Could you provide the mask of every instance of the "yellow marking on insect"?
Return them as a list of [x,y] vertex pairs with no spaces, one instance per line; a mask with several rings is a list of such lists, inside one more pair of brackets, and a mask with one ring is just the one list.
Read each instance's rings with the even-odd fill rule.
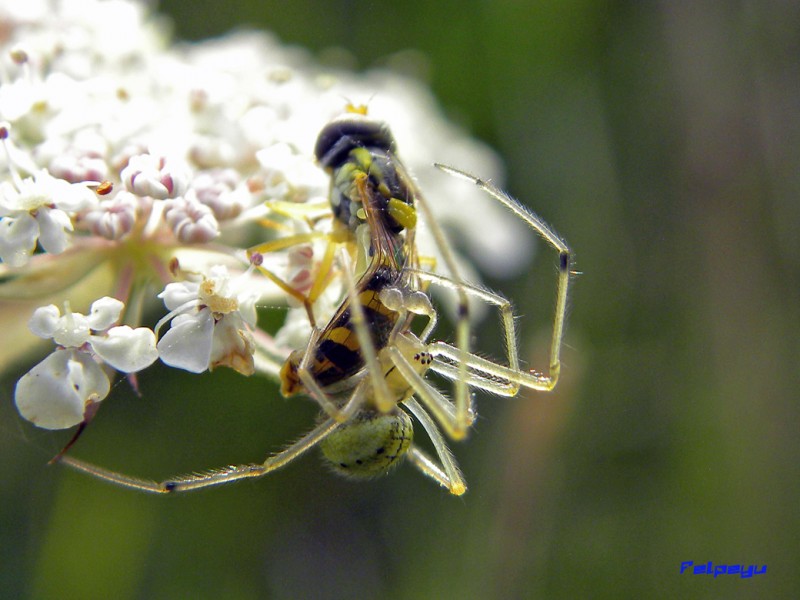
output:
[[360,104],[356,105],[349,102],[345,107],[345,112],[353,114],[358,114],[364,116],[366,116],[368,112],[368,107],[364,104]]
[[298,375],[298,366],[302,358],[303,351],[299,350],[295,350],[286,361],[281,368],[279,375],[281,383],[281,393],[283,397],[288,398],[305,391]]
[[358,352],[359,348],[358,340],[352,330],[346,327],[338,327],[331,330],[327,339],[332,342],[341,345],[354,352]]
[[354,162],[347,162],[337,169],[334,183],[336,187],[341,187],[343,183],[352,182],[355,176],[354,173],[361,171]]
[[362,166],[352,162],[348,162],[340,167],[337,171],[335,177],[334,186],[343,191],[347,188],[346,196],[350,202],[363,203],[363,189],[364,183],[369,177]]
[[372,165],[372,153],[367,148],[358,146],[351,151],[351,155],[355,160],[358,166],[360,166],[365,172],[369,171]]
[[388,213],[397,223],[406,229],[411,229],[415,228],[417,220],[416,211],[413,206],[395,198],[391,198],[388,203]]

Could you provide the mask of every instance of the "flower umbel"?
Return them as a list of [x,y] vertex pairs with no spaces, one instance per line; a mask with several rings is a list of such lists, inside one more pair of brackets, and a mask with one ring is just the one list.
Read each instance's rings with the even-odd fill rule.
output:
[[[0,9],[0,212],[0,325],[8,339],[23,340],[0,349],[0,364],[7,365],[31,348],[35,339],[22,329],[31,312],[30,328],[37,336],[53,340],[57,348],[18,381],[15,399],[21,415],[39,427],[59,429],[81,424],[110,391],[110,372],[136,373],[160,358],[164,364],[197,373],[225,365],[247,376],[255,372],[275,377],[285,357],[309,339],[311,312],[321,324],[332,315],[346,293],[326,250],[333,225],[328,197],[330,179],[314,160],[314,144],[321,127],[345,110],[343,98],[370,99],[370,116],[389,121],[406,165],[429,196],[452,196],[456,201],[430,203],[444,227],[463,234],[463,247],[496,270],[523,262],[530,253],[529,238],[514,219],[432,168],[434,158],[491,176],[500,169],[492,152],[443,120],[429,93],[416,82],[384,71],[357,75],[344,71],[328,72],[266,33],[242,33],[172,49],[159,22],[141,2],[84,0],[79,11],[66,2],[22,4]],[[290,308],[282,328],[266,332],[257,325],[256,306]],[[276,251],[259,256],[259,269],[266,277],[254,273],[246,249],[263,241],[276,242]],[[154,330],[164,332],[157,344],[155,332],[139,326],[151,311],[163,310],[159,297],[168,311]],[[422,254],[436,254],[422,229],[416,239]],[[313,305],[296,308],[315,289]],[[92,307],[87,314],[73,312],[70,307]],[[303,240],[283,245],[282,238]]]

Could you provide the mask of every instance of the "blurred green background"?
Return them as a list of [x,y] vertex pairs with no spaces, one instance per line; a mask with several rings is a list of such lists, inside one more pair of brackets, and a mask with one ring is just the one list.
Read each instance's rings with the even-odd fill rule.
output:
[[[452,445],[471,488],[462,498],[451,497],[407,466],[373,483],[354,483],[333,477],[313,454],[264,480],[178,497],[152,497],[117,488],[45,463],[66,439],[22,424],[13,407],[13,381],[3,381],[0,480],[0,596],[45,598],[553,598],[800,597],[799,411],[800,169],[800,4],[788,2],[527,2],[173,1],[161,2],[182,39],[200,39],[243,26],[264,27],[326,59],[345,48],[357,70],[387,64],[398,51],[418,50],[425,77],[452,118],[497,149],[507,163],[507,189],[545,217],[574,247],[577,259],[562,383],[554,394],[526,394],[515,400],[479,397],[480,419],[469,441]],[[141,400],[120,384],[74,452],[78,456],[136,474],[158,477],[222,464],[257,460],[310,428],[316,412],[311,403],[283,400],[273,385],[221,371],[197,378],[155,369],[143,375]],[[552,305],[553,256],[542,252],[528,277],[487,283],[514,299],[521,318],[523,356],[542,365]],[[767,574],[752,578],[679,575],[680,563],[767,564]],[[500,348],[493,322],[479,334],[478,346],[494,353]]]

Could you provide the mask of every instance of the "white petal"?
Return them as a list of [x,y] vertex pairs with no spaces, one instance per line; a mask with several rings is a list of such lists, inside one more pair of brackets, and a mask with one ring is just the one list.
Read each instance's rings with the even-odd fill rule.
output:
[[89,327],[95,331],[103,331],[107,329],[117,322],[124,307],[124,303],[117,299],[106,296],[92,303],[88,317]]
[[57,306],[51,304],[47,306],[37,308],[34,312],[28,323],[29,329],[37,336],[47,339],[53,336],[59,324],[60,312]]
[[58,344],[65,347],[80,347],[89,340],[90,330],[87,317],[81,313],[69,312],[67,307],[63,316],[59,319],[58,326],[53,335],[53,340]]
[[67,231],[72,231],[73,227],[70,219],[66,213],[57,209],[50,209],[42,207],[37,213],[36,219],[39,225],[39,242],[45,251],[52,254],[59,254],[66,249],[68,241]]
[[197,300],[199,292],[199,283],[185,281],[167,284],[162,292],[158,295],[164,302],[167,309],[174,310],[189,302]]
[[20,267],[27,263],[35,247],[39,232],[39,227],[35,219],[27,213],[22,213],[15,217],[6,217],[0,220],[0,260],[14,267]]
[[239,304],[239,312],[244,321],[251,327],[255,328],[257,321],[257,316],[256,303],[259,299],[259,295],[252,293],[250,294],[242,294],[238,296]]
[[15,401],[20,414],[26,419],[38,426],[47,429],[64,429],[79,424],[83,419],[84,412],[89,402],[98,402],[107,396],[110,389],[109,380],[103,371],[88,354],[71,350],[56,350],[22,377],[17,384],[15,392]]
[[93,349],[106,363],[118,370],[127,373],[139,371],[151,365],[158,357],[155,334],[149,328],[141,327],[134,329],[128,326],[112,327],[104,336],[92,336],[90,342]]
[[5,217],[20,210],[16,201],[18,197],[18,193],[15,187],[8,181],[0,182],[0,217]]
[[254,374],[254,360],[255,344],[252,336],[245,326],[243,320],[236,312],[223,317],[216,325],[214,329],[212,349],[212,354],[210,358],[211,367],[224,366],[229,367],[246,376]]
[[160,358],[165,364],[196,373],[204,372],[208,367],[211,354],[214,320],[210,310],[205,309],[196,315],[180,315],[173,320],[171,328],[161,338],[157,345]]
[[56,178],[52,178],[53,182],[53,200],[58,209],[71,213],[86,210],[98,204],[97,195],[83,183],[77,183],[71,184],[60,179]]

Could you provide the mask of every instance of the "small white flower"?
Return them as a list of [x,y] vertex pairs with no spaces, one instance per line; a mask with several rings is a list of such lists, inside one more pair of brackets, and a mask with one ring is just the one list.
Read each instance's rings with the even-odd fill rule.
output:
[[15,401],[21,416],[40,427],[50,429],[64,429],[79,424],[92,404],[102,401],[110,391],[110,381],[102,366],[103,362],[120,372],[131,373],[144,369],[156,360],[157,354],[154,332],[144,327],[133,329],[127,326],[112,326],[117,322],[124,307],[123,302],[105,296],[93,303],[89,315],[72,312],[66,302],[63,316],[55,305],[37,308],[29,322],[30,331],[41,337],[53,339],[60,347],[22,377],[16,385]]
[[123,191],[117,194],[111,199],[102,201],[98,204],[97,208],[86,213],[82,219],[92,233],[110,240],[119,240],[132,230],[135,224],[140,205],[140,198],[129,192]]
[[38,242],[47,253],[60,254],[68,245],[68,235],[73,229],[71,215],[80,210],[90,207],[97,200],[94,194],[85,184],[71,184],[63,180],[52,177],[47,171],[40,171],[34,178],[16,179],[14,183],[8,181],[0,182],[0,260],[16,267],[26,265]]
[[19,412],[26,419],[39,427],[47,429],[65,429],[81,423],[84,419],[84,414],[91,403],[98,402],[107,396],[110,389],[110,383],[107,375],[88,353],[78,352],[73,349],[59,349],[35,366],[18,381],[15,393],[15,401]]
[[174,163],[169,162],[166,158],[149,154],[142,154],[130,157],[128,164],[121,172],[121,178],[129,191],[141,196],[148,196],[157,199],[175,198],[182,195],[188,187],[189,177],[188,169]]
[[34,251],[39,232],[38,222],[28,213],[22,213],[15,217],[8,216],[0,219],[0,261],[14,267],[19,267],[25,265]]
[[164,219],[181,243],[186,244],[207,243],[220,235],[219,224],[211,208],[198,200],[194,190],[189,190],[186,196],[166,201],[164,205]]
[[259,295],[245,285],[249,272],[235,279],[231,279],[225,266],[211,267],[211,275],[198,282],[186,281],[168,284],[159,296],[171,312],[159,321],[156,330],[171,319],[171,327],[157,343],[160,359],[166,364],[192,372],[199,373],[217,366],[228,366],[246,375],[254,373],[253,356],[255,348],[250,331],[256,324],[255,303]]

